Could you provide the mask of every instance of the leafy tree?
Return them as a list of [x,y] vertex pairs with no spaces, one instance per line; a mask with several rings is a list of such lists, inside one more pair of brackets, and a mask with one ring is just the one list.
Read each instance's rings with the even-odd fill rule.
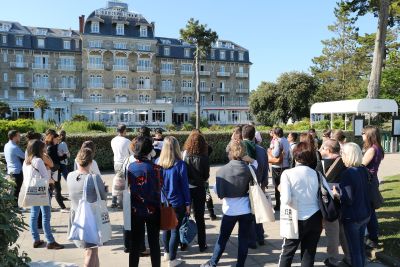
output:
[[72,121],[88,121],[88,119],[85,115],[79,114],[75,114],[72,119]]
[[250,111],[255,117],[257,121],[265,125],[273,125],[281,122],[286,123],[291,117],[294,121],[309,116],[309,109],[312,103],[312,95],[317,91],[318,86],[314,78],[309,74],[298,72],[287,72],[289,73],[284,73],[279,76],[276,83],[272,83],[262,82],[260,86],[250,96]]
[[4,178],[4,166],[0,166],[1,170],[0,171],[0,237],[0,266],[28,266],[29,258],[24,251],[21,255],[19,250],[20,246],[16,243],[20,234],[20,232],[27,228],[23,220],[20,212],[15,202],[14,194],[10,192],[14,189],[15,184]]
[[196,47],[194,55],[195,55],[195,73],[196,81],[195,92],[196,96],[195,98],[196,120],[196,128],[200,130],[200,73],[200,60],[205,57],[205,56],[210,49],[212,44],[217,41],[218,37],[217,33],[207,28],[207,24],[200,24],[198,20],[191,18],[188,22],[185,28],[180,30],[180,34],[182,39],[186,42],[195,46]]
[[34,108],[39,108],[41,111],[41,119],[45,118],[44,117],[44,114],[46,110],[50,108],[50,106],[46,98],[42,96],[35,99],[34,100]]
[[400,106],[400,51],[392,51],[388,56],[385,66],[385,68],[382,73],[381,96],[385,98],[395,99]]
[[387,30],[388,26],[393,26],[400,18],[400,0],[346,0],[341,3],[341,9],[345,11],[350,11],[355,13],[356,17],[363,16],[368,13],[371,13],[378,18],[378,26],[375,41],[372,65],[368,87],[368,98],[378,98],[379,96],[381,77],[383,64],[385,57],[385,46]]
[[0,101],[0,118],[6,118],[6,114],[10,113],[10,108],[8,104],[8,103]]

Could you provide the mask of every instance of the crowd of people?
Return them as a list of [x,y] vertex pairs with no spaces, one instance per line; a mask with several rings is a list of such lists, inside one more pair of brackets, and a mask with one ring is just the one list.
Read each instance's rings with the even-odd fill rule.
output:
[[[367,125],[362,132],[363,147],[351,142],[347,143],[344,131],[325,130],[320,141],[313,129],[305,133],[290,132],[287,139],[281,127],[274,128],[270,133],[271,142],[268,148],[263,148],[262,137],[253,124],[238,126],[234,128],[230,142],[226,145],[226,154],[229,162],[217,170],[215,185],[209,186],[210,170],[210,155],[213,149],[207,142],[200,130],[192,130],[182,148],[174,136],[164,136],[161,130],[157,129],[153,137],[149,128],[143,126],[133,140],[127,139],[127,127],[122,124],[117,127],[117,136],[111,140],[115,175],[112,187],[112,209],[123,209],[123,191],[125,186],[118,185],[118,178],[120,174],[126,179],[130,194],[132,230],[124,232],[125,252],[129,253],[129,266],[139,266],[140,257],[150,255],[152,266],[158,267],[163,260],[170,266],[179,266],[183,261],[178,255],[178,247],[185,251],[188,245],[181,243],[179,236],[183,219],[192,213],[197,227],[197,241],[200,254],[208,250],[205,216],[206,206],[211,220],[217,220],[210,191],[210,187],[222,201],[222,216],[218,238],[213,248],[212,258],[200,266],[207,267],[217,266],[235,226],[238,222],[238,248],[236,266],[245,266],[248,250],[265,245],[264,229],[262,224],[257,224],[251,211],[248,187],[252,184],[252,168],[263,191],[267,189],[269,184],[268,175],[270,170],[275,197],[275,211],[283,213],[289,208],[296,213],[295,227],[298,231],[297,239],[284,235],[286,224],[281,222],[281,232],[283,239],[282,251],[279,257],[279,266],[291,266],[297,247],[301,246],[301,266],[313,266],[318,244],[323,228],[327,239],[327,256],[324,262],[326,266],[365,266],[365,247],[374,248],[378,246],[379,229],[375,211],[371,204],[370,188],[371,180],[379,183],[377,174],[384,152],[381,146],[379,128]],[[19,131],[11,130],[8,135],[9,140],[4,149],[8,175],[17,183],[14,194],[17,200],[22,184],[36,173],[49,184],[49,205],[31,207],[30,225],[34,248],[63,249],[63,245],[56,242],[52,234],[51,221],[51,198],[53,194],[61,212],[69,212],[69,229],[74,221],[79,203],[84,194],[88,202],[95,202],[99,195],[103,201],[107,199],[108,188],[102,179],[98,164],[95,160],[96,146],[92,140],[84,141],[74,161],[74,171],[68,172],[70,157],[65,130],[58,132],[48,129],[44,136],[29,131],[26,135],[28,141],[25,154],[18,145],[21,137]],[[318,201],[320,178],[341,211],[339,218],[333,221],[324,220]],[[175,228],[162,231],[163,255],[161,259],[160,235],[161,209],[163,205],[170,205],[175,212],[177,224]],[[74,240],[75,245],[85,251],[84,266],[99,266],[98,244]],[[69,199],[62,196],[61,177],[67,180]],[[40,239],[39,229],[43,229],[47,243]],[[63,203],[70,199],[70,209]],[[340,258],[339,245],[345,254]],[[145,245],[146,231],[149,249]]]

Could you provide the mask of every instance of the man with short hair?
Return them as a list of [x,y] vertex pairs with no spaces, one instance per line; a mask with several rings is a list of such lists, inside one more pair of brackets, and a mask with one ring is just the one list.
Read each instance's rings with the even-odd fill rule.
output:
[[9,142],[5,145],[4,150],[5,159],[7,164],[7,173],[12,177],[16,184],[16,187],[14,193],[16,200],[18,200],[19,193],[23,182],[22,164],[25,158],[25,154],[18,145],[20,142],[20,134],[18,130],[10,130],[8,133]]
[[[245,125],[242,130],[242,137],[248,152],[248,154],[251,158],[249,151],[254,147],[255,155],[254,159],[258,162],[258,166],[256,170],[257,181],[264,191],[265,185],[268,185],[268,163],[266,150],[262,147],[256,144],[255,135],[255,128],[251,125]],[[253,218],[252,229],[250,232],[249,247],[254,249],[257,248],[256,242],[261,246],[265,244],[264,237],[264,233],[263,224],[256,224],[254,216]]]
[[[346,266],[346,262],[350,266],[351,261],[348,246],[342,224],[339,219],[333,222],[323,221],[327,240],[327,257],[324,262],[326,266]],[[342,172],[346,170],[346,168],[340,156],[340,145],[338,141],[333,139],[328,139],[322,144],[320,152],[321,152],[322,160],[317,170],[324,174],[331,190],[335,185],[337,189],[340,182]],[[339,258],[339,249],[338,251],[339,244],[342,246],[345,256],[341,264]]]
[[277,126],[273,131],[272,135],[274,140],[273,147],[269,149],[269,153],[271,157],[275,158],[279,158],[283,152],[283,157],[282,162],[278,164],[272,165],[272,177],[274,182],[275,190],[275,198],[276,204],[274,209],[278,211],[280,210],[280,193],[278,189],[282,172],[290,167],[290,145],[288,141],[284,136],[283,129]]
[[[127,129],[125,124],[119,124],[117,128],[117,131],[118,135],[111,140],[111,145],[114,156],[114,169],[115,173],[116,173],[122,169],[125,160],[132,154],[133,154],[131,150],[130,149],[130,144],[131,142],[126,136]],[[118,206],[118,204],[122,206],[122,202],[117,204],[118,199],[113,189],[112,203],[111,207],[114,208]]]

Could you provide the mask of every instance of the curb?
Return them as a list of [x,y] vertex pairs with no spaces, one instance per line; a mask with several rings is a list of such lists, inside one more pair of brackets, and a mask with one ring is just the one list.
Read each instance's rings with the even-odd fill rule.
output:
[[396,267],[400,267],[400,260],[394,257],[390,256],[387,255],[382,252],[376,252],[376,258],[385,264],[389,266]]

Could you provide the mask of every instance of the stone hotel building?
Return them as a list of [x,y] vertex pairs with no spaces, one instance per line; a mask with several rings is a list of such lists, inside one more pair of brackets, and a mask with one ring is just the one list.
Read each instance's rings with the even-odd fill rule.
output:
[[[145,124],[159,126],[184,123],[194,111],[195,97],[194,47],[178,39],[159,37],[155,37],[155,23],[150,23],[141,15],[128,11],[128,4],[117,1],[109,1],[106,7],[93,11],[85,21],[85,16],[79,17],[79,30],[24,26],[17,22],[0,21],[0,100],[10,104],[12,118],[41,118],[41,111],[33,108],[33,99],[42,95],[49,101],[51,108],[44,113],[44,119],[54,119],[57,123],[69,119],[76,114],[83,114],[91,120],[100,120],[111,126],[121,122],[134,126]],[[211,124],[232,124],[248,122],[249,72],[250,68],[249,51],[231,41],[219,40],[201,63],[200,70],[201,112],[203,117],[207,117]]]

